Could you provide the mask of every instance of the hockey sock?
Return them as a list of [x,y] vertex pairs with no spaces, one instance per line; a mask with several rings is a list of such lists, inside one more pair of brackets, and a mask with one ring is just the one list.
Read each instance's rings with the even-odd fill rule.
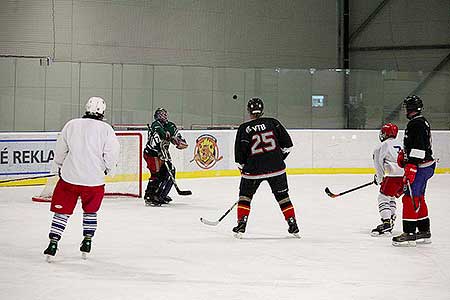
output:
[[97,213],[83,213],[83,235],[86,236],[93,237],[95,233],[97,226]]
[[295,211],[291,201],[287,192],[283,192],[281,193],[274,193],[276,199],[285,218],[285,220],[287,220],[292,217],[295,218]]
[[49,235],[49,239],[59,241],[66,227],[68,219],[69,219],[70,215],[66,214],[64,214],[54,213],[52,221]]
[[424,218],[426,219],[421,219],[417,221],[417,228],[419,232],[429,232],[430,230],[430,221],[428,217]]
[[391,219],[395,219],[396,213],[396,202],[395,198],[392,198],[389,202],[391,213]]
[[[391,219],[392,212],[390,200],[391,197],[385,195],[381,193],[378,196],[378,207],[381,219]],[[394,213],[395,215],[395,210]]]
[[250,208],[251,198],[250,198],[246,196],[239,196],[238,206],[237,211],[237,217],[239,221],[240,219],[241,221],[242,217],[247,216],[250,214]]

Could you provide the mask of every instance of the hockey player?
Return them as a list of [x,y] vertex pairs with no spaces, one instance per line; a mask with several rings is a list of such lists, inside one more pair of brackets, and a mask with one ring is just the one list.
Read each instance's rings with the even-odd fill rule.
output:
[[285,168],[286,166],[284,161],[288,155],[293,145],[292,141],[287,131],[279,121],[273,118],[262,117],[264,107],[262,99],[258,98],[252,98],[248,101],[247,108],[251,120],[240,125],[237,132],[235,143],[235,160],[241,172],[241,176],[237,214],[238,225],[232,229],[236,237],[240,238],[245,231],[250,211],[252,198],[262,181],[267,180],[284,216],[288,224],[288,232],[297,236],[299,232],[295,216],[295,211],[289,197],[287,178]]
[[398,163],[404,170],[404,174],[405,194],[402,199],[403,207],[403,232],[400,236],[393,237],[393,246],[416,246],[416,242],[423,243],[431,243],[430,221],[428,215],[428,209],[424,198],[427,182],[433,175],[436,165],[432,155],[431,134],[431,126],[422,114],[423,104],[422,99],[415,95],[405,97],[403,104],[406,111],[406,116],[409,120],[405,132],[403,144],[403,151],[399,151]]
[[172,199],[168,195],[173,185],[169,172],[172,172],[172,175],[175,176],[175,169],[170,158],[169,149],[170,143],[174,144],[176,148],[181,150],[187,148],[188,144],[179,132],[176,125],[168,120],[168,114],[166,110],[162,108],[157,108],[154,114],[154,121],[149,128],[148,139],[143,155],[151,175],[145,192],[144,199],[146,205],[157,206],[169,203]]
[[371,236],[376,236],[390,234],[394,226],[394,222],[396,217],[396,198],[400,197],[403,193],[403,169],[397,165],[397,159],[398,153],[401,149],[401,146],[396,139],[398,132],[398,127],[394,124],[388,123],[383,125],[380,131],[379,136],[381,143],[374,151],[373,156],[374,165],[376,172],[374,179],[374,183],[381,186],[380,187],[378,198],[378,207],[382,223],[371,231]]
[[51,257],[55,256],[59,241],[65,229],[67,222],[75,207],[79,196],[81,199],[83,212],[83,233],[84,237],[80,249],[84,259],[91,249],[91,240],[95,233],[97,225],[97,213],[104,197],[104,175],[112,172],[116,165],[119,157],[120,146],[114,131],[110,125],[102,121],[106,107],[104,99],[97,97],[92,97],[87,101],[85,115],[81,118],[71,120],[65,124],[58,138],[56,145],[54,160],[59,169],[60,176],[53,193],[50,209],[54,213],[49,234],[50,242],[45,252],[48,262]]

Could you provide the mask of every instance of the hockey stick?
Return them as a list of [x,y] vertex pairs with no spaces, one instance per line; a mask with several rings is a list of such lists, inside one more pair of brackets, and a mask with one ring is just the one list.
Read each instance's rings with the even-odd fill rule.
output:
[[46,175],[45,175],[30,177],[16,178],[12,179],[0,180],[0,184],[10,182],[20,181],[25,180],[37,179],[44,178],[52,177],[57,175],[59,174],[48,174]]
[[168,172],[170,177],[173,183],[178,194],[183,196],[192,195],[192,191],[190,190],[181,190],[178,186],[176,182],[175,178],[173,174],[173,166],[169,156],[168,160],[164,161],[169,165],[168,168],[169,169]]
[[200,221],[205,224],[207,225],[214,226],[218,225],[231,211],[238,203],[237,200],[220,218],[216,221],[210,221],[201,217],[200,216]]
[[418,205],[419,206],[416,206],[414,198],[412,191],[411,185],[409,180],[407,180],[407,184],[409,191],[412,202],[414,208],[416,213],[418,213],[420,208],[420,199]]
[[373,181],[370,182],[359,186],[337,194],[332,193],[328,187],[325,188],[325,191],[328,196],[332,198],[335,198],[351,192],[365,187],[368,186],[372,185],[375,182]]

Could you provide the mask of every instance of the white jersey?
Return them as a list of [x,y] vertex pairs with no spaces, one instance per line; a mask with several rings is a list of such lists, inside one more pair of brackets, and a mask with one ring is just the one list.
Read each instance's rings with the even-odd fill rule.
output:
[[119,157],[120,145],[114,131],[110,125],[102,121],[89,118],[79,118],[68,121],[60,133],[57,141],[54,160],[57,166],[61,168],[61,178],[65,181],[72,184],[86,186],[96,186],[104,184],[104,180],[105,172],[109,173],[115,168]]
[[384,176],[397,177],[401,177],[404,173],[403,169],[398,166],[397,162],[397,158],[399,150],[402,149],[401,145],[397,139],[389,138],[384,141],[375,149],[373,154],[374,166],[375,166],[377,179],[381,182],[381,181]]

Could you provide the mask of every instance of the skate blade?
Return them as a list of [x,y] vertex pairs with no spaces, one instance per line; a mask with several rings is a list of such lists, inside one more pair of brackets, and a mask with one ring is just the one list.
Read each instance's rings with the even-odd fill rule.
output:
[[238,232],[234,234],[234,237],[237,239],[242,239],[243,235],[243,233],[239,232]]
[[159,204],[153,203],[145,203],[145,206],[148,207],[160,207],[163,205],[161,204],[157,203]]
[[398,242],[393,241],[392,244],[393,246],[398,247],[416,247],[416,241],[412,241]]
[[424,239],[420,239],[416,240],[416,243],[419,244],[430,244],[432,243],[431,238],[422,238]]
[[47,263],[51,263],[53,260],[53,256],[49,255],[46,255],[46,259],[45,257]]
[[373,237],[391,237],[392,235],[392,233],[390,232],[385,232],[380,234],[379,232],[372,232],[369,234]]
[[300,240],[301,237],[299,233],[292,233],[290,234],[296,238],[299,238]]
[[83,251],[81,256],[83,260],[87,260],[88,255],[87,254],[89,253],[85,252],[84,253]]

